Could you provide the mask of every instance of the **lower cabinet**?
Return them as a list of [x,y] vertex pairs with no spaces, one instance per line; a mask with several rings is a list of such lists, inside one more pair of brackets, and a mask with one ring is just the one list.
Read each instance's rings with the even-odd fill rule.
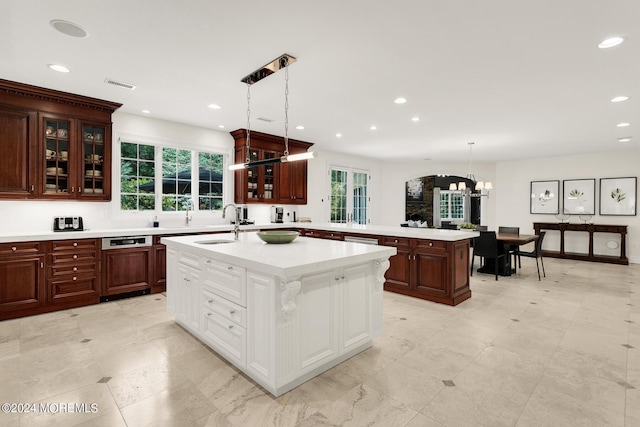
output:
[[151,293],[155,293],[164,292],[166,289],[166,277],[167,273],[166,268],[166,246],[160,243],[161,236],[153,236],[153,245],[152,249],[154,262],[153,271],[154,277],[152,283]]
[[47,288],[48,292],[47,299],[48,303],[58,305],[62,308],[66,308],[98,303],[100,295],[100,239],[70,239],[68,240],[60,240],[47,242]]
[[382,237],[382,245],[397,247],[397,254],[389,259],[391,265],[385,276],[385,290],[449,305],[456,305],[471,297],[469,273],[469,241],[448,241],[408,238]]
[[0,320],[8,319],[37,313],[44,306],[46,298],[44,264],[45,258],[43,244],[38,242],[24,242],[18,243],[0,244]]
[[141,247],[121,249],[102,250],[102,266],[103,270],[102,281],[102,297],[147,289],[151,288],[153,281],[153,264],[152,247]]

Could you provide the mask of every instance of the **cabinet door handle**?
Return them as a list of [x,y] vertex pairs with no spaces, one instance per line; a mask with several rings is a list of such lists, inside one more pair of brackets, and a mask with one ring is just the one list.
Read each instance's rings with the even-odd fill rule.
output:
[[205,315],[210,316],[211,316],[212,313],[209,312]]
[[228,312],[232,315],[235,314],[236,311],[235,310],[231,310]]
[[31,188],[31,192],[34,192],[35,191],[35,187],[32,183]]
[[78,257],[77,253],[76,255],[75,253],[73,256],[73,259],[77,259]]
[[73,267],[73,271],[75,272],[79,269],[77,267]]
[[410,260],[411,260],[411,256],[409,253],[408,258]]
[[433,242],[430,242],[429,245],[431,248],[433,246]]
[[398,242],[398,240],[396,238],[395,241],[396,245]]
[[75,281],[77,280],[77,277],[75,276],[73,276],[72,280]]
[[230,329],[233,329],[234,326],[232,325],[228,325],[229,330]]
[[74,247],[77,247],[78,245],[77,241],[76,243],[75,241],[73,244]]
[[416,256],[414,254],[413,258],[414,262],[416,260]]
[[232,271],[233,269],[233,267],[231,266],[229,266],[227,267],[229,271]]
[[213,299],[210,299],[206,302],[211,303],[213,302]]
[[18,248],[14,246],[10,249],[13,249],[11,250],[15,252],[17,249]]
[[40,268],[42,269],[44,266],[43,262],[40,262]]
[[207,264],[211,264],[211,260],[209,259],[207,260],[206,261]]
[[71,187],[71,193],[74,193],[75,191],[75,187]]

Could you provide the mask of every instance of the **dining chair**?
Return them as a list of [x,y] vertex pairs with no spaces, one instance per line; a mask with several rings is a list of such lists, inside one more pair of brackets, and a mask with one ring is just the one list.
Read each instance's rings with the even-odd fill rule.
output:
[[488,226],[478,225],[476,227],[476,231],[488,231]]
[[540,259],[540,263],[542,264],[543,274],[546,278],[546,274],[542,257],[542,244],[546,231],[540,231],[539,237],[536,242],[534,250],[529,252],[527,251],[523,251],[517,250],[516,252],[519,262],[521,256],[532,258],[536,258],[536,264],[539,280],[541,280],[540,273],[540,268],[538,263],[538,259]]
[[[519,235],[519,227],[513,227],[499,226],[498,231],[499,233],[503,233],[514,234]],[[510,256],[513,255],[513,263],[515,269],[516,263],[516,257],[517,257],[516,253],[519,248],[517,245],[505,245],[505,249],[509,252]],[[520,260],[518,257],[517,261],[520,262]]]
[[474,263],[475,257],[478,256],[484,259],[494,259],[495,271],[495,280],[498,280],[499,262],[501,258],[504,263],[507,255],[504,251],[503,245],[498,242],[495,231],[480,231],[480,236],[475,238],[474,239],[473,252],[472,257],[470,274],[473,275]]

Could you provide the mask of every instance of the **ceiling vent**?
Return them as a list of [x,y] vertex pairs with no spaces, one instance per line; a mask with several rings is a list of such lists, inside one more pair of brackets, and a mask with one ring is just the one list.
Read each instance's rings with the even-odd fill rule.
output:
[[259,120],[270,123],[274,121],[274,119],[271,119],[262,117],[258,117],[257,120]]
[[108,84],[112,85],[131,90],[134,90],[137,86],[133,85],[108,78],[105,78],[104,82]]

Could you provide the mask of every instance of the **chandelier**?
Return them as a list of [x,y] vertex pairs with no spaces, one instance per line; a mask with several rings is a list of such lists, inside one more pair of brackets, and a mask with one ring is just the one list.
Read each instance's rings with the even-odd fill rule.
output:
[[[262,166],[271,164],[297,161],[311,159],[316,157],[316,152],[308,152],[290,155],[289,152],[288,125],[288,95],[289,91],[288,86],[288,66],[297,59],[287,54],[284,54],[241,79],[241,81],[247,85],[247,103],[246,152],[245,162],[237,164],[230,165],[228,170],[237,170]],[[285,148],[282,156],[255,161],[250,161],[250,89],[251,85],[282,69],[284,69],[285,81],[285,97],[284,112],[285,116],[284,123],[284,142]]]
[[449,190],[453,191],[457,191],[461,193],[467,197],[488,197],[489,191],[493,188],[491,182],[476,181],[475,177],[472,171],[472,148],[475,142],[468,142],[469,150],[469,171],[466,178],[470,180],[475,184],[475,190],[479,191],[476,193],[472,193],[470,188],[467,188],[465,181],[461,181],[457,183],[450,183]]

